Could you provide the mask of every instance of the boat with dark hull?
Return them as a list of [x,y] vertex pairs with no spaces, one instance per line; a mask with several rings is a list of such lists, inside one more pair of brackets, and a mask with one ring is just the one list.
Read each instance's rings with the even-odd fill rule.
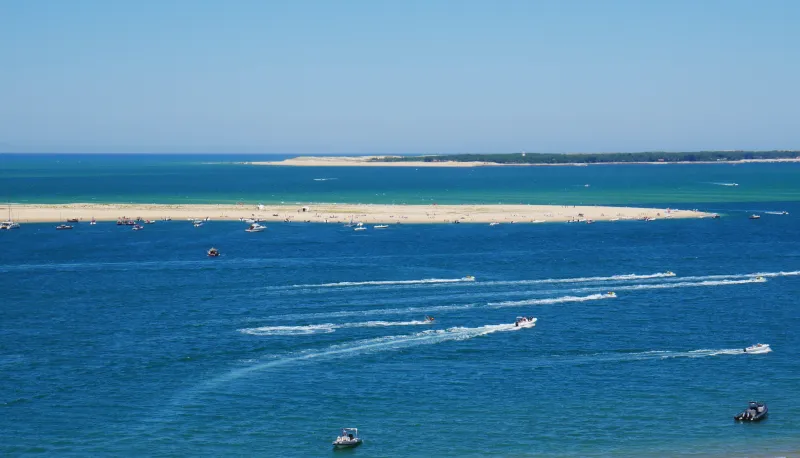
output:
[[341,435],[337,437],[335,441],[334,440],[332,444],[335,449],[347,448],[351,448],[356,447],[362,444],[362,439],[359,437],[357,428],[342,428]]
[[752,422],[757,422],[766,418],[768,414],[768,406],[763,402],[751,401],[747,409],[733,417],[735,421]]

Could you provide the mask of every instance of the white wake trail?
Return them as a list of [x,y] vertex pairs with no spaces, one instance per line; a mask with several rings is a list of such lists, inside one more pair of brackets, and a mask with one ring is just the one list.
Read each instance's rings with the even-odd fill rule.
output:
[[433,324],[432,322],[423,320],[415,320],[411,321],[398,321],[394,322],[388,321],[372,321],[340,324],[328,323],[300,326],[268,326],[238,329],[238,331],[244,334],[263,336],[268,336],[279,335],[283,336],[294,335],[308,335],[322,333],[332,333],[337,329],[346,328],[375,327],[406,326],[427,325]]
[[719,356],[746,355],[757,356],[756,354],[749,354],[745,352],[743,348],[729,349],[703,349],[684,351],[667,351],[659,350],[639,352],[622,353],[612,352],[599,353],[581,356],[574,356],[561,358],[556,356],[542,362],[536,366],[544,367],[561,364],[590,364],[608,362],[627,362],[657,360],[663,360],[681,358],[701,358]]
[[513,324],[507,324],[487,325],[473,328],[459,327],[450,328],[445,330],[430,330],[408,335],[389,336],[362,340],[351,343],[331,346],[324,350],[318,351],[311,351],[292,356],[287,356],[242,368],[237,369],[204,383],[199,389],[208,389],[214,386],[237,379],[252,373],[272,368],[310,360],[354,356],[373,352],[392,351],[422,345],[428,345],[441,343],[449,341],[458,341],[470,339],[498,332],[518,331],[525,328],[518,327]]

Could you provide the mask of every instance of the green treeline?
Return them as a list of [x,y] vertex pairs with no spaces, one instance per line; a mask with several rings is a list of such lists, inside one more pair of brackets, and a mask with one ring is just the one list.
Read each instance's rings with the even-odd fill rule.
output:
[[556,154],[523,153],[507,154],[468,154],[390,157],[370,159],[379,162],[407,162],[411,161],[434,162],[454,161],[459,162],[485,162],[505,164],[553,164],[584,163],[589,164],[627,162],[665,162],[669,163],[684,162],[700,162],[733,161],[748,159],[771,159],[800,158],[800,151],[702,151],[698,152],[640,152],[636,153]]

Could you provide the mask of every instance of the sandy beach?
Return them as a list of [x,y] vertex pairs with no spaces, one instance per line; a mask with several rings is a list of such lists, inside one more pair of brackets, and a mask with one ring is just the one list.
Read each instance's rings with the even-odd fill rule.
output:
[[237,220],[251,218],[267,221],[280,221],[326,223],[343,223],[351,220],[368,224],[427,223],[537,223],[574,221],[578,222],[680,218],[709,218],[711,214],[697,211],[656,208],[593,206],[513,205],[420,205],[348,204],[244,205],[125,204],[96,204],[75,203],[61,204],[11,205],[12,219],[19,222],[61,222],[75,218],[82,222],[87,222],[94,218],[98,221],[115,221],[121,218],[138,218],[157,221],[169,218],[173,220],[201,219],[220,220]]
[[386,158],[398,156],[372,156],[338,157],[301,156],[280,161],[263,161],[243,162],[239,163],[245,165],[270,166],[313,166],[317,167],[326,166],[334,167],[351,166],[382,167],[466,167],[499,166],[587,166],[637,164],[667,165],[674,164],[732,164],[786,162],[800,162],[798,158],[774,159],[746,159],[729,161],[659,162],[606,162],[590,164],[586,163],[530,164],[518,164],[487,162],[465,162],[449,161],[429,162],[419,161],[385,162],[373,161],[372,159]]

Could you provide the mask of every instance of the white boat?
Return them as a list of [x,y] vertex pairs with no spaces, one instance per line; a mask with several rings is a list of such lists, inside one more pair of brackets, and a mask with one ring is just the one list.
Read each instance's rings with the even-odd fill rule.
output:
[[496,226],[500,224],[499,222],[492,222],[488,225],[491,226]]
[[6,230],[17,229],[21,226],[17,223],[12,221],[8,221],[0,223],[0,230]]
[[470,275],[468,275],[461,278],[462,281],[475,281],[475,277]]
[[615,292],[608,292],[604,294],[605,297],[614,298],[618,297],[617,296]]
[[760,215],[754,214],[753,214],[748,218],[752,220],[760,219]]
[[267,228],[257,223],[253,223],[244,231],[249,232],[260,232]]
[[355,447],[361,445],[362,441],[358,434],[358,428],[342,428],[341,435],[336,438],[331,444],[336,448],[350,448]]
[[20,227],[19,223],[13,221],[11,214],[11,207],[9,203],[8,210],[8,220],[4,222],[0,223],[0,230],[7,230],[16,229],[20,228]]
[[138,224],[137,224],[132,227],[132,230],[136,231],[144,229],[144,227]]
[[515,321],[515,327],[524,328],[534,327],[537,320],[537,318],[533,317],[517,317]]
[[362,226],[358,226],[354,228],[354,231],[363,231],[367,229],[366,227]]
[[390,227],[387,225],[376,225],[372,227],[375,229],[384,229]]
[[761,354],[768,353],[772,351],[770,345],[768,344],[757,343],[757,344],[747,347],[744,350],[745,353],[756,354]]

